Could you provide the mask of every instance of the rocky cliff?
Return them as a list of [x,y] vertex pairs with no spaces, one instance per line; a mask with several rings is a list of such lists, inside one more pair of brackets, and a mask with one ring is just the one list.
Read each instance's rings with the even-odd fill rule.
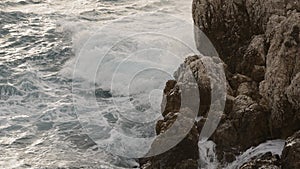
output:
[[[218,127],[210,139],[216,143],[217,158],[221,166],[233,161],[237,155],[249,148],[271,139],[287,139],[282,157],[269,154],[257,157],[245,164],[240,168],[272,168],[295,169],[300,168],[299,146],[300,114],[300,15],[300,1],[296,0],[193,0],[193,17],[196,28],[195,35],[198,50],[205,55],[213,57],[217,52],[223,61],[226,77],[227,95],[225,109]],[[190,56],[183,65],[191,68],[198,85],[201,100],[198,115],[203,117],[200,121],[195,123],[193,128],[185,139],[173,149],[164,154],[143,161],[142,168],[177,168],[197,168],[198,148],[196,143],[204,123],[208,120],[206,114],[211,104],[210,99],[211,83],[210,78],[206,71],[200,56]],[[166,116],[179,109],[180,99],[168,95],[169,91],[176,89],[176,81],[167,83],[165,91],[167,106],[164,112],[164,120],[157,123],[157,134],[166,129],[168,125],[177,119]],[[202,31],[208,37],[216,49],[215,53],[207,49],[207,45],[201,40],[203,36]],[[180,69],[176,73],[180,75]],[[156,164],[164,164],[164,167]]]

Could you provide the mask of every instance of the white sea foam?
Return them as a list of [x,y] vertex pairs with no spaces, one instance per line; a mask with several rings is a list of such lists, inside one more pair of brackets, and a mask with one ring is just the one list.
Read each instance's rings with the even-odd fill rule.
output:
[[240,155],[236,157],[236,160],[231,163],[226,165],[225,167],[221,167],[216,157],[215,147],[216,147],[215,143],[211,141],[207,141],[203,142],[199,141],[198,145],[199,147],[200,158],[199,163],[199,169],[216,169],[220,168],[231,169],[237,169],[247,162],[251,160],[254,157],[262,155],[270,151],[273,155],[278,154],[276,155],[281,155],[285,144],[285,140],[270,140],[257,146],[256,147],[252,147],[247,150]]

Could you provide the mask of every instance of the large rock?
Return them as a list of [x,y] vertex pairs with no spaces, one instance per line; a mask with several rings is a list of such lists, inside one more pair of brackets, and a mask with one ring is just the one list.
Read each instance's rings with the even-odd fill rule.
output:
[[271,119],[271,124],[273,135],[276,137],[281,137],[285,138],[300,129],[300,119],[299,98],[294,96],[300,96],[300,92],[299,87],[296,86],[300,84],[299,74],[300,70],[300,13],[296,13],[292,12],[288,17],[270,31],[268,32],[274,32],[267,37],[270,44],[267,56],[265,80],[260,84],[260,92],[267,101],[272,110]]
[[270,134],[268,126],[268,122],[269,114],[267,110],[262,106],[261,106],[250,97],[245,95],[238,95],[234,100],[232,109],[231,113],[226,116],[226,120],[219,125],[212,138],[212,140],[216,143],[217,147],[217,153],[219,161],[224,162],[231,162],[234,160],[234,156],[238,155],[241,152],[249,148],[265,141],[270,138]]
[[235,71],[238,64],[240,64],[249,44],[255,35],[260,35],[265,33],[267,28],[267,23],[269,22],[269,18],[274,15],[287,16],[289,11],[295,10],[300,12],[300,2],[293,0],[285,0],[287,1],[279,0],[193,0],[193,17],[195,25],[198,29],[195,30],[196,41],[198,49],[202,52],[206,51],[206,44],[202,43],[203,35],[201,31],[209,38],[217,50],[221,57],[229,67],[231,71]]
[[[199,127],[201,127],[195,123],[196,116],[201,116],[206,117],[211,105],[212,104],[216,104],[216,100],[211,101],[212,97],[211,93],[212,87],[217,93],[221,92],[227,92],[223,81],[226,83],[225,74],[223,79],[222,77],[222,73],[217,70],[213,71],[207,69],[210,68],[220,68],[222,71],[225,66],[222,61],[216,58],[210,58],[199,56],[189,56],[174,74],[176,80],[169,80],[166,84],[164,91],[164,98],[162,104],[162,114],[164,118],[158,121],[156,127],[157,139],[152,144],[152,149],[149,151],[155,151],[155,148],[161,148],[162,142],[160,136],[168,132],[171,128],[178,127],[176,131],[174,138],[178,135],[185,132],[185,125],[192,122],[192,126],[187,133],[187,135],[180,142],[165,153],[152,157],[140,160],[143,169],[156,169],[161,168],[168,169],[172,169],[176,168],[181,169],[197,169],[198,167],[199,152],[198,147],[199,135],[200,131]],[[226,91],[223,91],[221,86],[223,86]],[[215,85],[212,84],[213,81]]]
[[[179,116],[191,117],[194,112],[181,106],[193,102],[199,93],[200,102],[196,99],[200,106],[196,113],[203,118],[189,130],[187,136],[177,145],[165,153],[157,156],[142,160],[142,168],[156,169],[161,168],[197,168],[197,162],[199,155],[197,144],[200,134],[203,130],[206,123],[212,120],[207,117],[208,113],[216,103],[215,95],[210,92],[216,90],[222,91],[217,84],[224,83],[227,87],[227,94],[224,113],[214,112],[220,116],[220,124],[210,139],[215,142],[218,159],[222,163],[233,161],[235,156],[250,147],[274,138],[286,138],[300,129],[300,35],[300,1],[292,0],[193,0],[193,17],[196,28],[195,33],[197,48],[203,55],[214,56],[220,55],[221,61],[212,56],[209,62],[205,62],[198,56],[188,57],[175,74],[176,81],[169,81],[164,92],[163,113],[164,119],[157,122],[156,131],[159,136],[166,132],[179,121]],[[288,140],[282,156],[282,167],[288,169],[299,168],[299,131]],[[268,154],[262,157],[256,157],[241,168],[279,168],[281,164],[278,157]],[[227,79],[219,79],[207,70],[210,63],[223,65]],[[192,76],[195,80],[196,84],[189,86],[184,90],[179,89]],[[153,142],[153,148],[161,143],[159,139]],[[212,48],[208,41],[207,36],[217,50]],[[189,122],[188,118],[183,118],[182,123]],[[200,93],[193,92],[196,87]],[[193,74],[186,70],[187,67]],[[195,108],[194,104],[189,107]]]
[[231,95],[236,98],[234,102],[228,100],[226,108],[226,114],[212,138],[216,142],[219,159],[227,161],[226,157],[232,161],[232,154],[271,138],[286,138],[296,131],[300,129],[300,102],[299,98],[300,94],[300,53],[300,1],[291,0],[193,0],[193,17],[196,28],[195,31],[196,43],[199,51],[205,54],[210,54],[211,49],[207,49],[206,40],[203,40],[204,34],[209,38],[220,56],[228,66],[230,73],[226,73],[230,86],[233,91]]
[[[157,122],[156,127],[156,133],[158,136],[154,141],[151,146],[150,154],[156,151],[166,144],[167,146],[177,139],[176,136],[177,134],[179,138],[181,133],[188,133],[178,144],[171,147],[168,151],[158,155],[140,160],[141,168],[144,169],[158,169],[162,168],[167,169],[197,169],[198,165],[197,161],[199,158],[199,152],[197,147],[199,135],[195,124],[194,126],[194,121],[196,113],[191,112],[191,109],[181,106],[181,96],[183,95],[184,89],[180,88],[178,83],[174,80],[169,80],[166,84],[164,91],[164,98],[162,104],[162,112],[164,119]],[[174,133],[169,138],[159,137],[159,136],[166,133],[171,127],[176,128]],[[188,124],[191,123],[192,128],[187,128],[184,126]]]

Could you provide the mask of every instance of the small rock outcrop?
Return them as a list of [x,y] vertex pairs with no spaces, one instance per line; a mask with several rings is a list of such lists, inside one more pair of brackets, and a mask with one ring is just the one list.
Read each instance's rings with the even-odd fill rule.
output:
[[272,155],[272,153],[268,152],[270,153],[263,154],[265,155],[255,157],[250,161],[244,164],[239,168],[241,169],[280,169],[281,167],[281,161],[279,156],[277,155]]
[[[172,127],[178,127],[178,130],[175,131],[179,133],[185,133],[183,125],[187,123],[192,122],[192,128],[186,130],[189,130],[188,133],[178,144],[162,154],[156,155],[156,156],[143,159],[140,159],[141,169],[156,169],[160,168],[169,169],[197,169],[198,165],[196,160],[199,159],[199,152],[197,148],[196,149],[198,143],[199,135],[193,121],[194,117],[189,108],[182,108],[181,103],[181,96],[182,92],[179,88],[179,86],[175,80],[169,80],[166,84],[164,91],[164,99],[162,105],[162,114],[164,118],[163,120],[159,120],[156,125],[156,134],[159,136],[165,132]],[[152,148],[149,153],[157,150],[154,148],[161,148],[162,144],[160,143],[162,142],[160,137],[156,137],[158,138],[152,143]],[[172,137],[166,139],[174,139]],[[173,141],[175,140],[170,140],[170,142]],[[179,122],[176,124],[174,123]],[[173,134],[176,135],[176,133]]]
[[282,168],[285,169],[299,169],[300,167],[300,130],[293,135],[287,139],[286,144],[283,151],[282,158]]

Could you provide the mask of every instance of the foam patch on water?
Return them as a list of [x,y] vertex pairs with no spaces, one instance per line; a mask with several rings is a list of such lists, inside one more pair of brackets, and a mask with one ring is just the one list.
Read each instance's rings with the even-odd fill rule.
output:
[[[186,21],[164,13],[144,13],[144,14],[128,16],[113,22],[89,34],[90,38],[84,38],[85,44],[80,43],[78,36],[79,43],[75,43],[81,50],[77,53],[75,59],[69,62],[69,66],[73,67],[73,92],[76,96],[74,97],[77,112],[79,119],[85,123],[92,123],[96,126],[104,127],[103,115],[110,109],[110,114],[120,114],[118,122],[113,124],[108,123],[107,130],[110,131],[111,138],[118,140],[120,135],[124,134],[122,129],[117,131],[112,128],[119,127],[126,127],[133,125],[135,129],[125,134],[138,135],[143,132],[153,136],[154,125],[161,116],[160,104],[162,100],[162,95],[165,84],[168,80],[173,79],[173,74],[188,55],[199,54],[195,46],[193,30],[193,25]],[[112,94],[112,98],[102,100],[105,104],[100,103],[92,92],[99,88],[104,91],[108,91]],[[152,130],[143,131],[143,127],[136,124],[124,124],[127,119],[133,123],[151,123],[146,125],[153,126]],[[144,149],[132,140],[131,146],[127,143],[127,147],[136,146],[140,148],[140,154],[136,153],[136,156],[141,157],[147,153],[148,149]],[[103,139],[97,139],[100,137],[94,135],[95,131],[91,131],[92,136],[97,144],[106,144]],[[152,140],[148,141],[141,141],[151,145]],[[108,142],[114,142],[112,139]],[[121,151],[121,155],[125,155]]]

